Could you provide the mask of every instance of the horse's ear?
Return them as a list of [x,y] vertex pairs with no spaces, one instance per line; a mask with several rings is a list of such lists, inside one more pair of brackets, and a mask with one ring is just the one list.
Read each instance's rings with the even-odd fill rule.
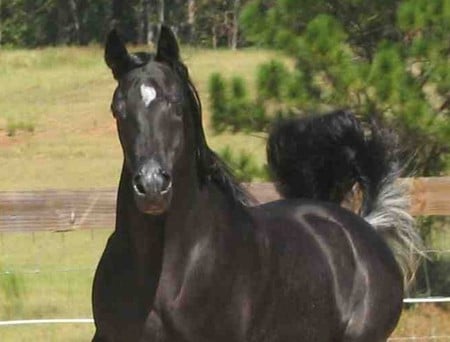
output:
[[121,75],[127,71],[130,63],[130,56],[126,48],[117,31],[113,28],[108,35],[105,46],[105,61],[108,66],[112,71],[115,78],[118,79]]
[[175,36],[171,29],[165,25],[161,25],[158,41],[157,47],[156,60],[161,62],[168,61],[179,60],[180,56],[179,47]]

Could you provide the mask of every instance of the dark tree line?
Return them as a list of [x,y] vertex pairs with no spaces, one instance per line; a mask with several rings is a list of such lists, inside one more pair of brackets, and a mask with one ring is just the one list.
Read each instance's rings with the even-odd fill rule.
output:
[[109,29],[114,26],[119,28],[127,41],[138,43],[146,43],[153,38],[156,24],[163,22],[171,26],[183,42],[208,46],[227,46],[231,48],[236,48],[240,42],[238,17],[240,8],[246,1],[240,0],[98,0],[0,0],[0,45],[32,47],[38,46],[67,44],[76,45],[84,45],[94,42],[101,42]]

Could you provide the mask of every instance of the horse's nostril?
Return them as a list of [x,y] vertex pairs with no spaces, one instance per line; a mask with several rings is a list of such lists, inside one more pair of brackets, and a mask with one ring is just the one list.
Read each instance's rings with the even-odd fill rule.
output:
[[136,175],[133,180],[134,185],[135,189],[139,194],[144,195],[145,195],[146,191],[144,186],[142,183],[142,179],[140,175]]
[[171,183],[171,178],[169,174],[163,170],[160,170],[160,173],[162,182],[161,187],[161,191],[162,193],[167,192],[170,188],[172,184]]

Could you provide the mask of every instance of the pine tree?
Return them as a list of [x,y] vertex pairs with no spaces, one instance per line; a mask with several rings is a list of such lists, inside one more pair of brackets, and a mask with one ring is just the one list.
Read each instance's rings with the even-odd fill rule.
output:
[[[343,107],[351,109],[359,115],[377,118],[394,127],[400,134],[405,155],[409,157],[410,167],[416,175],[438,175],[450,166],[448,151],[450,139],[449,105],[450,101],[450,2],[443,0],[368,1],[364,0],[335,1],[329,0],[253,0],[244,8],[241,19],[246,37],[255,44],[282,50],[295,61],[295,70],[287,73],[281,63],[272,61],[260,67],[257,77],[259,97],[256,102],[261,106],[261,101],[277,101],[276,110],[278,115],[289,115],[293,113],[319,112],[332,108]],[[245,130],[245,121],[241,121],[241,128]]]

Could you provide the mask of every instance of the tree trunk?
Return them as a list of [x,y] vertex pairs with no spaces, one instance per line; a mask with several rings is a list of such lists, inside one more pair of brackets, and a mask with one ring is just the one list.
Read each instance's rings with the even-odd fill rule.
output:
[[2,16],[2,0],[0,0],[0,48],[2,44],[2,27],[3,23]]
[[110,26],[119,30],[121,36],[124,41],[130,41],[135,43],[139,42],[141,30],[140,29],[140,15],[135,18],[134,13],[134,2],[125,0],[112,0],[112,16]]
[[75,1],[76,0],[68,0],[69,10],[72,17],[74,30],[75,32],[75,41],[79,44],[81,44],[81,32],[80,21],[78,15],[77,5]]
[[217,47],[217,33],[216,24],[213,24],[212,31],[212,44],[214,49],[218,48]]
[[68,16],[67,9],[67,3],[65,0],[61,0],[57,2],[56,17],[56,25],[57,29],[56,36],[56,42],[59,46],[59,44],[68,44],[70,41],[69,31],[68,28],[70,20]]
[[196,11],[196,7],[195,0],[188,0],[188,19],[187,21],[189,29],[188,39],[191,44],[195,41],[195,25]]
[[112,26],[117,26],[120,21],[124,8],[124,1],[122,0],[113,0],[112,3]]
[[159,20],[160,24],[164,23],[165,19],[165,0],[159,0]]
[[238,45],[239,25],[239,18],[240,0],[235,0],[234,2],[233,17],[232,36],[231,46],[232,50],[236,50]]
[[141,38],[140,40],[142,44],[148,44],[149,42],[149,27],[150,7],[150,0],[142,0],[142,7],[141,28]]

